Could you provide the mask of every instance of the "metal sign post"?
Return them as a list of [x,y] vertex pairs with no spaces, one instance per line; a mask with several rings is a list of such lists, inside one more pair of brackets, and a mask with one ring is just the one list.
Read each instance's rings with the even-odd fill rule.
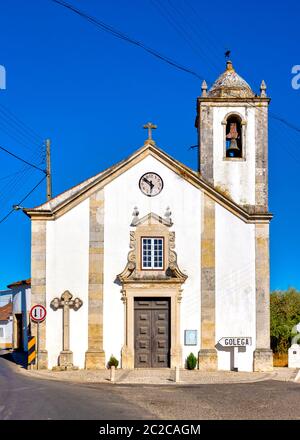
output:
[[40,327],[40,322],[42,322],[45,320],[47,312],[46,313],[46,308],[42,305],[37,305],[33,306],[30,311],[30,316],[33,321],[37,324],[37,329],[36,350],[36,366],[38,370],[39,368],[39,338],[40,330],[39,325]]
[[36,345],[37,351],[37,362],[36,360],[37,369],[39,369],[39,320],[37,323],[37,347]]

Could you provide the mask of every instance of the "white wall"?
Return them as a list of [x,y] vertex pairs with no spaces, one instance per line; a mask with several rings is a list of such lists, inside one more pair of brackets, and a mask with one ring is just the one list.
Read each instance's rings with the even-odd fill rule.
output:
[[12,301],[12,292],[9,288],[9,290],[6,290],[0,291],[0,307],[1,307],[7,304],[11,301]]
[[[245,107],[213,107],[214,114],[213,133],[214,174],[214,184],[228,190],[233,200],[240,204],[255,204],[255,108],[247,108],[247,113]],[[224,156],[224,127],[222,123],[227,114],[232,112],[237,113],[247,120],[247,125],[243,127],[246,132],[246,145],[243,146],[245,150],[246,157],[246,161],[233,161],[223,160]]]
[[[248,336],[252,337],[253,345],[244,353],[240,352],[238,355],[238,367],[240,371],[253,371],[253,352],[255,348],[256,331],[255,326],[255,226],[251,224],[247,224],[220,206],[216,205],[216,324],[216,343],[223,337],[229,337]],[[230,370],[230,353],[218,350],[218,363],[219,369],[226,370]]]
[[12,346],[13,330],[13,321],[11,320],[7,320],[9,321],[0,321],[0,329],[2,329],[3,333],[3,335],[1,338],[1,334],[2,332],[0,331],[0,349],[3,348],[11,347]]
[[31,307],[31,288],[28,286],[20,285],[22,286],[17,286],[12,289],[13,293],[13,313],[22,313],[29,312]]
[[[183,297],[181,305],[181,341],[183,349],[183,362],[191,351],[196,355],[200,347],[200,324],[201,274],[200,270],[201,246],[201,192],[172,171],[152,156],[148,156],[139,163],[108,184],[104,189],[105,204],[104,209],[105,216],[104,233],[105,246],[104,251],[104,309],[103,324],[106,361],[112,353],[120,360],[122,347],[124,343],[124,306],[121,300],[121,287],[116,282],[116,277],[125,267],[129,250],[129,235],[133,209],[137,205],[141,217],[151,212],[163,216],[168,205],[172,212],[173,225],[171,229],[176,233],[176,250],[180,269],[189,276],[183,287]],[[74,354],[74,365],[83,368],[88,341],[88,276],[89,254],[89,200],[86,200],[58,219],[47,223],[47,315],[46,325],[49,368],[57,365],[57,359],[62,348],[62,310],[54,311],[50,308],[50,302],[55,297],[60,297],[64,290],[70,290],[74,297],[79,296],[83,301],[83,306],[78,312],[70,311],[70,330],[71,342],[70,347]],[[240,370],[252,371],[252,353],[255,347],[255,250],[254,225],[247,224],[220,206],[216,205],[216,343],[223,336],[252,336],[254,345],[244,353],[239,353],[238,364]],[[157,172],[164,180],[164,190],[157,197],[149,198],[142,194],[138,186],[139,178],[147,171]],[[188,329],[196,329],[198,333],[198,346],[184,346],[184,332]],[[218,360],[220,369],[230,369],[230,353],[219,350]]]
[[60,297],[65,290],[69,290],[73,296],[73,298],[78,297],[83,301],[83,305],[78,311],[70,310],[70,348],[73,352],[74,358],[74,365],[84,369],[85,355],[88,344],[88,275],[89,253],[89,199],[87,199],[55,221],[47,221],[47,228],[46,278],[46,297],[47,307],[46,330],[46,348],[48,351],[49,369],[56,365],[59,354],[62,349],[62,310],[53,311],[50,307],[51,300],[55,297]]
[[[200,206],[201,200],[200,191],[184,180],[152,156],[149,156],[114,180],[105,187],[105,223],[104,232],[105,236],[104,281],[104,348],[107,359],[113,354],[120,360],[120,355],[124,340],[124,307],[121,297],[120,286],[114,282],[117,276],[125,267],[129,250],[129,234],[133,208],[137,205],[141,218],[150,212],[163,216],[168,205],[172,212],[172,218],[174,225],[171,230],[175,230],[176,250],[178,257],[179,268],[188,274],[188,278],[183,287],[183,297],[181,305],[181,340],[183,346],[185,329],[198,329],[198,346],[192,347],[183,347],[183,360],[192,351],[197,355],[199,348],[200,326],[200,243],[201,213]],[[151,198],[143,195],[138,186],[139,178],[148,171],[156,172],[161,176],[164,182],[164,188],[159,195]]]
[[[0,321],[0,328],[3,328],[3,333],[4,333],[3,337],[0,337],[0,348],[3,348],[7,346],[6,344],[12,344],[13,329],[13,325],[12,321]],[[0,291],[0,307],[2,307],[9,303],[12,299],[12,291],[9,289],[10,290]]]

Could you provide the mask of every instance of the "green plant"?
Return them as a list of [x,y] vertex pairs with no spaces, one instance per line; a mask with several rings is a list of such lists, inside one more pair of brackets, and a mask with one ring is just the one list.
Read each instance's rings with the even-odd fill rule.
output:
[[111,368],[113,365],[116,369],[118,367],[119,363],[119,362],[112,354],[108,362],[108,368]]
[[271,347],[275,353],[281,353],[279,354],[287,353],[291,343],[292,337],[294,336],[293,329],[294,326],[300,322],[300,292],[293,288],[290,288],[285,291],[275,291],[271,293],[270,301],[271,329]]
[[190,353],[188,357],[187,356],[186,364],[188,369],[191,370],[195,369],[197,365],[197,359],[193,353]]

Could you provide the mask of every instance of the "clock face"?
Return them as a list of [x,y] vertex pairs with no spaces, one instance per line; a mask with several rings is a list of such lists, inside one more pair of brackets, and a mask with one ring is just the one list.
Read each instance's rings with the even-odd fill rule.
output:
[[157,195],[162,191],[163,187],[163,181],[161,177],[157,174],[152,172],[147,172],[149,173],[145,173],[140,179],[139,182],[139,186],[142,192],[146,195],[150,197],[156,196]]

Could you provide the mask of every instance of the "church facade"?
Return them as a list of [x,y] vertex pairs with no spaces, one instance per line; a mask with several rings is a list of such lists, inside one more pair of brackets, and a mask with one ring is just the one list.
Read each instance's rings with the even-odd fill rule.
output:
[[[24,210],[32,222],[32,255],[31,259],[32,305],[40,304],[47,308],[47,318],[39,327],[39,368],[70,369],[76,367],[90,369],[103,369],[112,355],[118,359],[122,368],[153,368],[184,367],[187,356],[192,352],[198,359],[198,368],[204,370],[268,371],[272,368],[272,353],[270,349],[269,290],[269,223],[272,217],[268,210],[268,111],[269,99],[266,95],[266,85],[262,82],[259,96],[255,95],[248,84],[239,76],[228,61],[226,70],[208,91],[204,81],[201,95],[197,100],[196,126],[199,137],[199,169],[194,171],[171,157],[157,146],[152,138],[153,124],[147,124],[149,133],[144,145],[128,158],[36,208]],[[32,321],[31,332],[36,336],[37,326]]]

